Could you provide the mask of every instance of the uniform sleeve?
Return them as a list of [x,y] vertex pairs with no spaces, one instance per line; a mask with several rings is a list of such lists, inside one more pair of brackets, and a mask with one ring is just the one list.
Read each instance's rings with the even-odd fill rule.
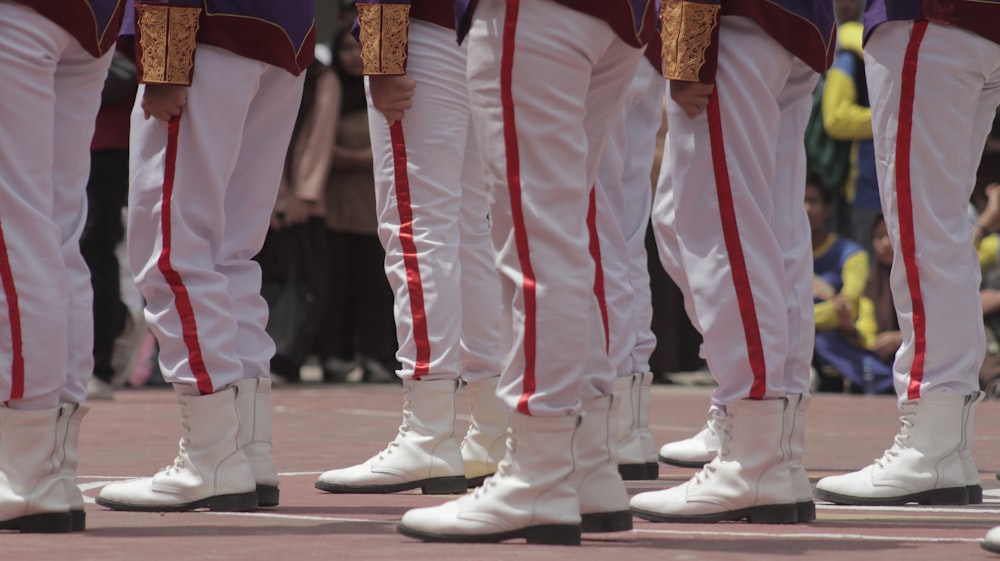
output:
[[869,350],[874,345],[878,332],[878,325],[873,301],[865,297],[859,299],[858,318],[855,324],[855,328],[864,348]]
[[365,75],[398,75],[405,74],[408,45],[408,36],[410,0],[392,0],[388,1],[368,0],[357,0],[356,4],[358,11],[358,36],[362,49],[362,57]]
[[718,56],[718,39],[721,4],[721,0],[662,0],[660,7],[663,70],[666,79],[693,82],[714,83]]
[[869,271],[869,264],[867,252],[861,250],[852,254],[846,259],[842,268],[842,275],[843,285],[841,289],[840,294],[854,304],[856,309],[867,282]]
[[193,75],[197,33],[202,9],[202,0],[136,0],[135,5],[135,46],[139,82],[146,84],[168,84],[190,86]]

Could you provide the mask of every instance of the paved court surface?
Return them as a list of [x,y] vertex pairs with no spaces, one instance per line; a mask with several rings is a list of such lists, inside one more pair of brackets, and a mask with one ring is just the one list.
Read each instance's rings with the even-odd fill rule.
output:
[[[411,560],[456,561],[546,559],[584,561],[659,559],[708,561],[725,560],[742,561],[808,559],[819,561],[904,560],[908,561],[1000,559],[980,549],[978,541],[989,528],[1000,523],[1000,483],[994,479],[994,470],[1000,469],[1000,402],[982,403],[976,412],[977,432],[974,449],[986,493],[986,503],[978,506],[939,508],[913,506],[856,508],[819,504],[816,523],[776,527],[741,523],[704,524],[654,524],[637,520],[633,532],[586,536],[582,547],[529,546],[516,542],[499,545],[423,544],[395,534],[394,524],[408,508],[436,504],[446,498],[412,493],[389,495],[331,495],[313,489],[313,482],[321,471],[362,461],[392,438],[400,419],[401,394],[397,386],[303,384],[274,390],[274,435],[276,460],[282,474],[280,507],[246,514],[200,512],[177,514],[122,513],[109,511],[91,502],[101,486],[111,481],[150,474],[172,461],[181,429],[173,392],[153,389],[119,391],[112,402],[96,402],[83,425],[79,482],[88,497],[88,531],[82,534],[50,535],[0,534],[0,560],[105,561],[262,560]],[[857,468],[880,456],[899,426],[894,398],[828,395],[817,396],[810,411],[804,462],[813,479]],[[653,433],[658,443],[691,435],[703,424],[709,388],[655,386],[653,400]],[[659,481],[627,484],[631,493],[679,484],[691,476],[691,470],[662,466]],[[461,416],[460,432],[468,418]]]

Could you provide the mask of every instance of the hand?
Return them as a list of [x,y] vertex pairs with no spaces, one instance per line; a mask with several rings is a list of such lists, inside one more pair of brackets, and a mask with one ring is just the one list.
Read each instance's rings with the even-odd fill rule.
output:
[[288,227],[299,224],[305,223],[314,213],[315,201],[297,198],[293,198],[288,203],[284,211],[284,225]]
[[839,322],[839,326],[841,331],[848,335],[852,335],[856,332],[852,317],[853,315],[853,307],[849,301],[838,293],[833,299],[834,309]]
[[902,344],[902,334],[898,331],[887,331],[878,334],[871,349],[875,353],[884,361],[887,361],[894,356],[896,352]]
[[390,124],[403,119],[405,111],[411,108],[416,85],[415,81],[406,75],[377,75],[369,77],[369,89],[373,106],[386,117]]
[[146,84],[141,106],[147,120],[151,117],[168,122],[172,118],[180,115],[187,103],[188,87],[169,84]]
[[685,112],[689,118],[694,119],[708,105],[710,96],[714,89],[714,85],[697,82],[690,82],[674,80],[670,80],[670,96]]
[[280,230],[306,222],[314,213],[316,202],[311,200],[293,198],[288,200],[283,210],[272,212],[270,223],[271,229],[276,230]]

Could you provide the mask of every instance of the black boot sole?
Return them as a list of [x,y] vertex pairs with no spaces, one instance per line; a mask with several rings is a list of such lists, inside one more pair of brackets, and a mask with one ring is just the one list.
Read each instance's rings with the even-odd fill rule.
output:
[[506,532],[474,535],[434,533],[419,531],[398,523],[397,530],[402,535],[428,542],[473,543],[497,543],[508,540],[523,538],[531,545],[581,545],[581,527],[576,525],[542,525],[523,528]]
[[656,480],[659,478],[659,465],[654,461],[649,463],[635,464],[619,464],[618,467],[619,474],[622,479],[627,481]]
[[215,496],[196,501],[174,505],[153,506],[119,502],[98,497],[95,501],[98,505],[104,506],[113,510],[143,512],[184,512],[204,508],[219,512],[249,512],[257,509],[258,501],[256,491],[247,493],[222,495]]
[[819,489],[814,489],[814,498],[838,504],[847,505],[870,506],[897,506],[912,503],[917,503],[923,505],[970,505],[969,488],[965,487],[956,487],[937,489],[895,497],[881,498],[873,498],[844,495]]
[[605,512],[584,514],[581,515],[581,531],[584,533],[603,533],[629,531],[633,529],[632,513],[629,509],[624,511]]
[[633,507],[632,512],[634,516],[654,522],[692,523],[708,523],[745,520],[751,523],[760,524],[792,524],[798,522],[798,508],[796,504],[784,504],[782,505],[763,505],[718,513],[698,515],[676,515],[647,511]]
[[257,501],[257,506],[262,508],[265,507],[277,507],[279,504],[279,490],[277,485],[262,485],[258,484],[256,487]]
[[68,533],[73,531],[73,518],[70,512],[60,512],[58,513],[46,513],[24,516],[0,522],[0,530],[17,530],[23,533]]
[[450,477],[433,478],[397,484],[381,485],[348,485],[334,484],[318,481],[314,484],[315,488],[331,493],[340,494],[388,494],[420,488],[423,494],[431,495],[442,494],[464,494],[469,486],[465,476],[452,476]]

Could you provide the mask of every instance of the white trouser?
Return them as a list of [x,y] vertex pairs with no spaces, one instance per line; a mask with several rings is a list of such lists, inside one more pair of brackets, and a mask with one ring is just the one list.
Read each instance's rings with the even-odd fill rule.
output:
[[814,331],[812,308],[812,258],[808,223],[804,209],[805,157],[802,139],[810,108],[811,93],[819,77],[811,68],[784,49],[749,18],[727,16],[722,18],[716,86],[709,106],[692,120],[668,97],[667,107],[670,132],[653,213],[662,263],[684,292],[686,308],[703,336],[705,357],[719,384],[713,395],[713,403],[722,406],[735,400],[807,393]]
[[489,212],[478,150],[472,131],[465,72],[466,49],[455,45],[454,31],[420,20],[410,24],[407,75],[417,83],[412,108],[391,129],[383,115],[370,105],[368,110],[373,152],[380,239],[386,251],[385,272],[394,292],[400,378],[433,379],[461,378],[472,380],[498,375],[500,358],[500,291],[490,238]]
[[620,110],[622,98],[642,54],[622,41],[605,22],[549,0],[483,0],[477,7],[469,37],[469,90],[476,132],[483,155],[485,182],[490,191],[494,244],[501,276],[505,323],[511,328],[498,394],[509,406],[532,416],[563,416],[579,412],[582,400],[611,394],[615,373],[605,349],[606,342],[597,298],[594,293],[595,263],[589,248],[587,213],[599,158]]
[[664,88],[662,75],[651,65],[643,62],[639,64],[624,97],[624,104],[600,161],[597,172],[596,212],[608,323],[609,355],[619,377],[649,370],[649,360],[657,341],[651,329],[652,307],[645,238],[650,215],[652,192],[650,175],[655,155],[656,137],[661,121]]
[[103,84],[112,54],[97,58],[85,51],[72,35],[32,9],[16,3],[0,3],[0,228],[0,315],[0,399],[17,408],[46,409],[64,402],[85,402],[86,385],[93,369],[92,294],[89,271],[78,247],[87,212],[86,193],[90,162],[89,148]]
[[[980,158],[1000,97],[1000,45],[961,29],[928,23],[890,22],[877,26],[865,48],[865,63],[869,84],[878,177],[883,208],[894,252],[891,285],[903,340],[894,362],[895,386],[900,400],[915,399],[929,391],[942,391],[963,395],[979,390],[978,373],[986,348],[979,294],[980,269],[973,243],[973,230],[967,211]],[[910,61],[915,75],[906,68]]]
[[[159,360],[165,381],[198,387],[202,394],[212,393],[244,379],[267,376],[275,345],[265,331],[268,309],[260,293],[262,272],[252,258],[260,249],[266,234],[301,94],[304,76],[295,77],[284,70],[213,46],[198,45],[195,75],[182,116],[172,125],[153,119],[145,120],[140,104],[144,91],[141,87],[132,116],[128,244],[129,260],[139,288],[146,301],[145,316],[160,345]],[[176,158],[172,158],[169,141],[176,140]],[[171,128],[175,128],[176,138],[171,140]]]

